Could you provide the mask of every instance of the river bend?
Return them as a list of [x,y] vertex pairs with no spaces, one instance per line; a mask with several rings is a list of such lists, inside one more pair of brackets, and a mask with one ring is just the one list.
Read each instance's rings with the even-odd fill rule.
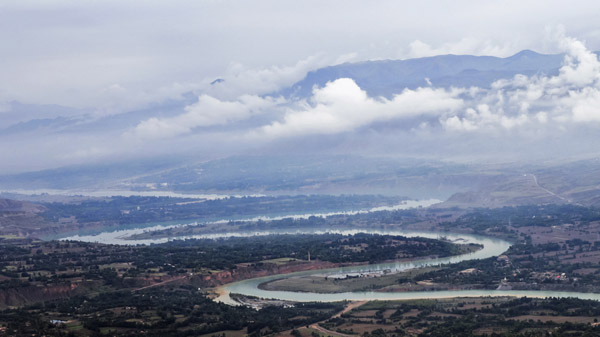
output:
[[269,299],[274,299],[299,302],[331,302],[347,300],[353,301],[378,300],[431,299],[436,298],[501,296],[532,297],[574,297],[582,299],[600,300],[600,294],[594,293],[524,290],[458,290],[436,291],[402,292],[379,292],[373,291],[334,293],[320,293],[264,290],[258,288],[259,284],[266,282],[293,277],[313,275],[327,275],[378,272],[385,270],[397,272],[415,268],[421,268],[478,259],[483,259],[500,255],[512,245],[508,242],[500,239],[467,234],[436,233],[420,232],[368,230],[350,230],[346,231],[332,231],[336,233],[347,234],[365,233],[376,234],[399,235],[410,237],[438,238],[442,237],[458,243],[475,243],[483,245],[482,249],[471,253],[450,257],[427,259],[421,259],[408,262],[394,262],[306,271],[255,278],[236,282],[225,285],[219,289],[220,296],[215,300],[236,306],[238,303],[231,299],[229,294],[233,293]]

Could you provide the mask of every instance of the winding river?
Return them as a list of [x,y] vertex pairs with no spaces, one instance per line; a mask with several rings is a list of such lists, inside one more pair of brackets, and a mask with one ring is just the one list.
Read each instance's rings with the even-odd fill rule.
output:
[[482,244],[483,248],[475,252],[457,256],[429,259],[423,259],[406,262],[396,262],[306,271],[250,279],[228,284],[219,288],[219,297],[215,300],[232,305],[239,305],[228,295],[233,293],[264,298],[300,302],[331,302],[347,300],[356,301],[375,300],[431,299],[435,298],[505,296],[528,297],[574,297],[582,299],[600,300],[600,294],[594,293],[524,290],[460,290],[405,292],[379,292],[373,291],[334,293],[320,293],[264,290],[257,287],[262,283],[287,278],[312,275],[340,275],[358,273],[380,272],[386,270],[397,272],[412,269],[478,259],[482,259],[500,255],[510,247],[510,243],[501,239],[465,234],[434,233],[398,231],[361,230],[350,230],[346,231],[334,231],[334,233],[349,234],[363,233],[397,235],[412,237],[438,238],[442,236],[449,240],[455,241],[459,243],[475,243]]
[[[228,284],[219,288],[220,295],[216,300],[227,304],[238,305],[228,294],[233,293],[262,298],[301,302],[315,301],[320,302],[330,302],[346,300],[386,300],[423,299],[459,297],[503,296],[552,297],[573,297],[600,301],[600,294],[594,293],[523,290],[460,290],[405,292],[378,292],[374,291],[335,293],[320,293],[262,290],[257,287],[262,283],[287,278],[312,275],[339,275],[390,271],[397,272],[415,268],[419,268],[492,257],[500,255],[512,245],[508,242],[500,239],[466,234],[439,233],[392,230],[333,230],[321,231],[312,229],[291,231],[265,231],[241,233],[219,233],[140,240],[131,240],[129,236],[141,233],[187,226],[195,224],[178,223],[180,224],[161,224],[86,235],[74,235],[60,239],[128,245],[162,243],[175,239],[209,238],[214,239],[223,237],[280,234],[310,234],[337,233],[346,235],[359,233],[401,235],[409,237],[443,238],[460,243],[475,243],[483,245],[483,248],[475,252],[451,257],[415,260],[408,262],[396,262],[306,271],[250,279]],[[440,201],[432,199],[417,201],[407,200],[396,206],[374,208],[369,210],[351,211],[337,211],[319,214],[303,214],[271,215],[246,219],[234,219],[238,221],[275,220],[286,217],[299,218],[307,218],[311,216],[321,216],[325,217],[338,214],[355,214],[386,210],[407,209],[417,207],[427,207]],[[221,219],[214,223],[226,222],[232,219]]]

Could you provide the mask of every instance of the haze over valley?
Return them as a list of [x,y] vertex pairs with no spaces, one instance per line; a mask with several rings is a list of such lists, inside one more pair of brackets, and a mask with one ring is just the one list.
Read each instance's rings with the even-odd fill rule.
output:
[[588,1],[505,1],[501,3],[461,0],[451,2],[361,1],[123,1],[81,2],[25,1],[0,3],[0,271],[0,336],[291,336],[295,337],[470,336],[600,336],[600,29],[596,28],[600,3]]

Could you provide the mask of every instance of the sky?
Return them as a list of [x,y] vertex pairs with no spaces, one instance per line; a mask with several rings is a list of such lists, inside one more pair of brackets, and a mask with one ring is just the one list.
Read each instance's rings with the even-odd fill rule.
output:
[[[540,153],[548,144],[573,156],[593,153],[600,116],[600,67],[593,51],[600,50],[599,1],[482,1],[224,1],[3,1],[0,5],[0,130],[13,128],[0,134],[0,174],[174,153],[193,154],[203,160],[244,153],[307,152],[368,153],[461,158],[477,156],[492,161],[491,151],[504,154],[507,161]],[[405,59],[448,54],[485,55],[507,57],[525,49],[567,55],[559,74],[517,77],[497,82],[490,88],[437,88],[433,86],[399,92],[393,98],[371,97],[351,79],[341,78],[313,90],[312,96],[298,101],[279,96],[275,93],[303,79],[309,71],[346,62],[393,59]],[[19,123],[54,119],[55,125],[28,131],[13,127]],[[209,84],[216,79],[225,79],[223,83]]]

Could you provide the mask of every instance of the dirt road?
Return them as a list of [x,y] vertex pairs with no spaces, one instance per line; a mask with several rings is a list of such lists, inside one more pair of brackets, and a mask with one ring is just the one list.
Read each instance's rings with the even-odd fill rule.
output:
[[187,276],[180,276],[169,280],[157,283],[139,288],[133,290],[133,292],[134,292],[150,288],[155,287],[161,286],[172,282],[179,281],[183,279],[187,278]]
[[[310,325],[310,328],[314,329],[324,334],[333,336],[348,337],[357,337],[354,335],[349,335],[329,330],[325,329],[318,324],[325,321],[321,321]],[[354,302],[350,302],[343,310],[331,317],[332,318],[336,318],[354,309],[355,308],[359,307],[368,302],[369,301],[356,301]]]

